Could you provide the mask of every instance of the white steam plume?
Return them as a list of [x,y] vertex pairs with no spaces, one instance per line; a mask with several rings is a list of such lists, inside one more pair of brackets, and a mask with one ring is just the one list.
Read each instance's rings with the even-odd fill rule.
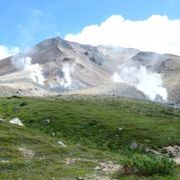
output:
[[162,75],[154,72],[148,71],[145,66],[135,67],[130,67],[125,65],[121,65],[118,69],[119,69],[118,72],[115,72],[112,78],[113,80],[113,82],[120,82],[129,84],[134,86],[139,90],[143,92],[144,94],[148,96],[150,100],[155,100],[158,95],[162,97],[162,99],[166,101],[168,96],[167,91],[165,87],[163,87]]
[[57,88],[61,87],[65,89],[67,89],[71,88],[72,82],[71,73],[73,69],[73,65],[68,63],[63,63],[62,66],[62,71],[63,75],[62,77],[58,76],[56,76],[56,80],[58,81],[55,82],[50,84],[50,87],[53,88]]
[[61,86],[64,86],[66,88],[70,86],[71,86],[72,82],[71,77],[71,71],[72,67],[67,63],[65,63],[64,65],[63,63],[62,72],[64,73],[64,77],[62,81],[60,82]]
[[31,64],[31,62],[32,58],[30,57],[24,57],[19,60],[13,60],[13,65],[14,63],[16,67],[27,72],[28,77],[33,81],[38,84],[43,85],[45,80],[41,66],[38,64]]

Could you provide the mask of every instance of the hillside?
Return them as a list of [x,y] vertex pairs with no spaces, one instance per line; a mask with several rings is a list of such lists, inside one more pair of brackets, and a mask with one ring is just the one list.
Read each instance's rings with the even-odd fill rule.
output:
[[[121,96],[144,99],[149,99],[155,101],[165,102],[176,104],[180,103],[180,57],[169,54],[159,54],[151,52],[142,52],[138,50],[129,48],[121,48],[106,46],[97,46],[83,45],[63,40],[58,37],[48,39],[38,44],[27,51],[5,59],[0,60],[0,96],[7,96],[15,95],[26,96],[51,96],[70,91],[78,94],[83,90],[82,94],[99,94]],[[122,89],[126,89],[129,93],[124,93]],[[105,87],[103,91],[101,87]]]
[[[0,179],[64,179],[68,180],[75,179],[161,179],[178,179],[180,172],[178,166],[175,170],[175,174],[171,175],[171,170],[167,172],[164,162],[170,167],[169,160],[163,160],[159,159],[160,155],[156,155],[164,170],[153,171],[159,167],[150,153],[158,151],[164,147],[177,145],[180,145],[180,110],[160,105],[146,101],[140,101],[124,98],[112,98],[104,96],[93,97],[91,96],[78,96],[66,95],[61,97],[45,98],[8,97],[0,98],[0,116],[3,120],[0,121],[0,139],[1,143],[0,164]],[[139,173],[132,170],[126,175],[122,167],[123,163],[128,163],[134,157],[139,158],[141,162],[156,163],[150,168],[154,168],[151,175],[144,174],[140,171]],[[12,125],[8,121],[17,116],[25,126],[20,127],[16,125]],[[138,146],[133,149],[132,145]],[[138,164],[136,166],[140,168]]]

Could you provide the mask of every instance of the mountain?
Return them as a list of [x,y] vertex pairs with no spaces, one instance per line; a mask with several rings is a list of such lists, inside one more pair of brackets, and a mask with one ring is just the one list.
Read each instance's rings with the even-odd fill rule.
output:
[[167,101],[171,103],[180,103],[180,57],[172,54],[159,54],[151,52],[142,52],[138,50],[130,48],[120,48],[108,46],[93,46],[80,44],[63,40],[60,37],[48,39],[38,44],[29,50],[7,58],[0,60],[0,96],[7,96],[17,95],[30,96],[51,96],[65,93],[72,94],[110,95],[115,96],[123,96],[141,99],[149,99],[157,101]]
[[91,46],[65,41],[58,37],[45,40],[30,49],[5,59],[0,60],[0,151],[0,179],[79,179],[108,179],[179,179],[180,173],[180,138],[180,109],[161,103],[155,103],[151,101],[172,103],[176,106],[180,105],[180,57],[169,54],[159,54],[151,52],[142,52],[138,50],[129,48],[120,48],[108,46]]

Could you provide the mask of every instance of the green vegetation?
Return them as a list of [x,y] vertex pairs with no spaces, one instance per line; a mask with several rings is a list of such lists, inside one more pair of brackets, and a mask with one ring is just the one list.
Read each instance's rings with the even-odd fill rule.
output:
[[169,174],[173,175],[175,167],[175,162],[166,157],[154,155],[145,155],[135,154],[135,155],[128,157],[124,157],[124,159],[120,161],[123,166],[124,164],[124,168],[127,174],[133,172],[136,174],[144,175],[147,176],[151,176],[155,174],[157,174],[164,175]]
[[[144,101],[139,101],[122,98],[94,97],[95,98],[66,96],[68,97],[50,98],[32,98],[18,97],[0,98],[0,117],[6,121],[0,123],[0,179],[61,179],[75,179],[80,176],[86,179],[93,179],[95,173],[100,178],[108,175],[106,173],[95,170],[95,167],[99,165],[99,162],[108,161],[126,165],[129,168],[134,168],[138,169],[138,173],[133,173],[122,175],[121,172],[118,176],[109,174],[111,176],[115,176],[121,179],[150,179],[148,178],[162,179],[171,178],[178,179],[179,167],[176,170],[173,162],[168,159],[153,155],[149,155],[144,152],[146,147],[157,149],[167,145],[180,145],[180,110]],[[25,125],[25,127],[18,127],[7,122],[17,116]],[[130,147],[134,140],[137,144],[137,148],[132,151]],[[61,147],[57,141],[62,141],[67,147]]]

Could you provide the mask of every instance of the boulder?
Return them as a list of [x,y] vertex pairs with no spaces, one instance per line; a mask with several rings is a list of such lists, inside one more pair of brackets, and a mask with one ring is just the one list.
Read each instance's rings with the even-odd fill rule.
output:
[[66,147],[66,146],[63,142],[59,141],[58,140],[58,144],[62,146],[62,147]]
[[14,124],[20,126],[24,126],[24,125],[19,118],[18,119],[17,117],[9,121],[9,123]]
[[130,146],[131,151],[132,150],[136,150],[138,146],[136,142],[134,140]]

